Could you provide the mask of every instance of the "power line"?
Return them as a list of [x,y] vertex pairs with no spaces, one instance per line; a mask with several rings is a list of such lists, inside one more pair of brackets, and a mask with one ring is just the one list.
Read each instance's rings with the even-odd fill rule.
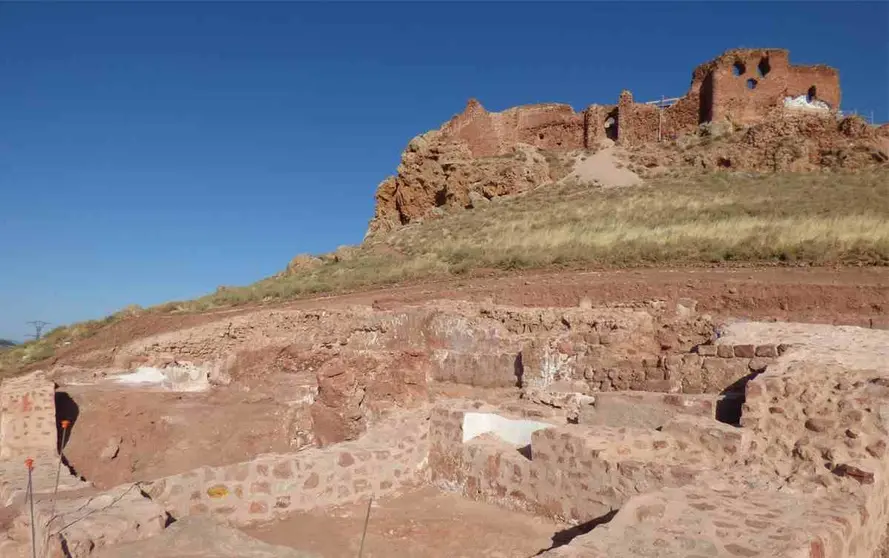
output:
[[34,327],[35,331],[36,332],[32,335],[27,336],[35,339],[33,340],[38,340],[42,337],[42,333],[45,327],[51,323],[49,322],[38,320],[26,322],[30,325]]

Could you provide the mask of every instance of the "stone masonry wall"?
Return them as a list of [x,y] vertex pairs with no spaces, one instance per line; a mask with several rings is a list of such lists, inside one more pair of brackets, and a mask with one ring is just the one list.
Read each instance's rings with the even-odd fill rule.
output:
[[825,66],[794,66],[790,64],[788,51],[777,49],[736,50],[727,52],[710,63],[708,67],[712,77],[713,86],[712,101],[712,120],[728,119],[740,124],[751,124],[762,121],[769,110],[782,106],[784,97],[806,95],[811,87],[815,88],[815,98],[825,102],[833,109],[839,108],[840,98],[839,76],[835,69]]
[[634,102],[632,94],[625,90],[620,95],[618,107],[618,141],[621,145],[628,146],[638,145],[650,142],[657,141],[660,115],[658,107]]
[[463,442],[463,419],[465,411],[439,407],[433,410],[430,421],[430,477],[432,483],[444,489],[461,492],[464,496],[567,521],[584,522],[606,515],[634,495],[663,486],[682,486],[693,481],[710,464],[743,451],[742,446],[748,443],[737,430],[710,420],[687,417],[666,425],[664,429],[677,435],[642,429],[568,425],[540,430],[532,434],[530,448],[517,448],[491,433]]
[[[793,344],[765,372],[748,381],[740,428],[733,431],[742,438],[732,466],[715,469],[699,477],[698,482],[677,488],[664,488],[631,498],[609,523],[576,538],[569,544],[543,554],[548,558],[592,558],[612,556],[648,556],[655,546],[659,557],[711,556],[721,558],[768,556],[779,558],[874,558],[889,521],[889,461],[886,454],[889,438],[889,335],[880,330],[801,324],[743,323],[728,327],[720,340],[728,346],[753,345],[765,339],[777,339]],[[677,440],[710,445],[715,441],[692,423],[695,417],[679,417],[661,430]]]
[[382,423],[359,440],[286,455],[263,455],[249,462],[214,468],[207,467],[146,483],[142,487],[153,499],[161,503],[174,518],[204,514],[238,525],[271,520],[294,511],[345,504],[390,494],[405,486],[421,482],[425,474],[425,465],[428,454],[428,412],[402,413]]
[[889,428],[889,370],[850,370],[846,367],[825,365],[813,366],[802,362],[787,364],[748,383],[742,425],[763,438],[763,460],[778,473],[786,475],[792,482],[801,483],[812,477],[820,478],[819,484],[829,487],[855,506],[854,535],[832,544],[838,556],[869,557],[879,544],[889,521],[889,458],[887,432]]
[[584,119],[582,114],[577,113],[568,105],[556,103],[515,107],[502,112],[488,112],[476,99],[470,99],[462,113],[455,116],[440,129],[445,135],[462,140],[469,146],[473,157],[480,157],[501,155],[510,151],[516,143],[522,143],[545,149],[578,149],[584,147]]
[[752,345],[699,344],[693,352],[682,354],[664,354],[642,347],[637,351],[616,349],[609,338],[604,345],[601,336],[595,344],[588,336],[585,342],[572,342],[564,338],[553,342],[532,342],[522,352],[523,377],[521,385],[534,389],[543,389],[561,382],[571,387],[573,391],[598,392],[633,390],[637,391],[692,394],[743,391],[744,384],[750,376],[762,372],[787,347],[774,344]]
[[29,375],[24,377],[5,379],[0,387],[0,459],[32,457],[36,454],[46,452],[55,453],[57,444],[57,436],[55,410],[55,386],[53,382],[36,375]]

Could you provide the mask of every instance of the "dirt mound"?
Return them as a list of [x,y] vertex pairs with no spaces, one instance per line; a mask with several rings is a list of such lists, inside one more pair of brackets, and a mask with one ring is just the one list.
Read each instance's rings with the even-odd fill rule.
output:
[[575,163],[573,171],[567,176],[565,180],[576,180],[582,183],[596,183],[605,187],[614,187],[633,186],[641,183],[640,177],[634,172],[630,170],[617,158],[616,149],[611,145],[591,155],[580,157]]

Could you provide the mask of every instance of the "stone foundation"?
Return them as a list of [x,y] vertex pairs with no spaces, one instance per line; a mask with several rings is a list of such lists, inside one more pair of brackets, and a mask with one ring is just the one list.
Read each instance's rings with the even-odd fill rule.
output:
[[208,467],[146,483],[141,486],[154,500],[161,503],[174,518],[207,514],[231,524],[242,525],[272,520],[290,512],[345,504],[392,494],[404,487],[421,483],[424,479],[428,447],[428,413],[404,413],[386,421],[359,440],[286,455],[265,455],[248,462],[213,468]]

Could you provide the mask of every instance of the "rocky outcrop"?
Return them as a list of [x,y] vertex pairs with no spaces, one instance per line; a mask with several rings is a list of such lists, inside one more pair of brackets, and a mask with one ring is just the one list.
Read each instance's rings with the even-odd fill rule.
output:
[[502,148],[503,152],[493,156],[475,157],[468,143],[438,130],[415,137],[409,144],[402,156],[397,175],[382,182],[377,189],[375,214],[368,232],[385,231],[419,220],[436,211],[451,207],[468,208],[481,197],[487,199],[526,191],[558,177],[540,149],[519,142]]

